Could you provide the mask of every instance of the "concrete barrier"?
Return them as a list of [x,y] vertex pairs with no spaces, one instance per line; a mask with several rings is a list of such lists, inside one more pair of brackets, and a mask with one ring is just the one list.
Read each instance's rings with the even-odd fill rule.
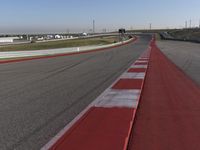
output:
[[29,57],[42,56],[53,55],[69,53],[79,52],[84,51],[95,50],[99,49],[112,47],[114,46],[118,46],[122,44],[128,43],[129,42],[134,39],[130,39],[128,40],[123,42],[113,43],[115,44],[101,45],[89,46],[79,47],[63,48],[56,49],[40,50],[24,51],[14,51],[4,52],[0,52],[0,59],[9,59],[16,58]]

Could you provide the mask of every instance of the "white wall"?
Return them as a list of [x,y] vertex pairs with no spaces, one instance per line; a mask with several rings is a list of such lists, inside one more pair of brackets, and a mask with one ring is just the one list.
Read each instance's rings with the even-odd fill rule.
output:
[[14,39],[20,39],[17,37],[3,37],[1,38],[0,39],[0,43],[13,43]]
[[0,39],[0,43],[13,43],[13,39]]

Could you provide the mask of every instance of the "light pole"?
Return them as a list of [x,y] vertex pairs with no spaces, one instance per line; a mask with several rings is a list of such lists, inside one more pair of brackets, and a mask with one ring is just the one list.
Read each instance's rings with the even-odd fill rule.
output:
[[200,27],[200,18],[199,20],[199,29]]
[[95,20],[93,20],[93,33],[95,33]]
[[187,30],[187,21],[185,21],[185,27]]

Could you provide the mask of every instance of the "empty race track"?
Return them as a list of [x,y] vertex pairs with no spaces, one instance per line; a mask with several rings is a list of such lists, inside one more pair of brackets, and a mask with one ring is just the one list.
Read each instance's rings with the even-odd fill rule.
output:
[[[137,111],[129,144],[129,150],[191,150],[199,150],[200,148],[199,139],[200,131],[198,127],[200,126],[199,111],[200,113],[199,105],[200,107],[200,90],[198,86],[165,56],[153,42],[149,66],[138,110]],[[181,55],[181,50],[179,55],[176,56]],[[190,67],[194,67],[192,64]]]
[[141,53],[147,49],[151,36],[142,36],[138,41],[124,46],[103,51],[95,52],[84,54],[53,58],[49,59],[41,59],[14,63],[0,64],[0,144],[0,149],[2,150],[6,149],[35,150],[40,148],[50,140],[54,136],[80,112],[100,94],[123,72],[139,57]]
[[200,86],[200,44],[187,42],[173,41],[157,41],[157,43],[159,47],[166,56],[174,63],[186,73],[194,82]]

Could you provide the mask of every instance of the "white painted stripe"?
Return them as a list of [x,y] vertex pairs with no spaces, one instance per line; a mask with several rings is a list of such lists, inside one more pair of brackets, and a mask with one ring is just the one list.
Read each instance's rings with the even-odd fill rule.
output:
[[148,62],[149,58],[145,57],[140,57],[139,60],[147,60]]
[[147,65],[132,65],[131,68],[147,68]]
[[98,102],[102,100],[100,99],[104,99],[108,98],[108,99],[112,98],[127,99],[137,99],[139,94],[140,94],[141,90],[123,90],[119,89],[121,90],[113,89],[109,89],[104,93],[103,93],[99,99],[100,100],[96,103],[100,103]]
[[128,72],[126,73],[125,73],[120,77],[123,79],[144,79],[145,77],[145,72],[143,73],[129,72],[131,73]]
[[138,106],[138,101],[129,100],[123,101],[125,100],[120,100],[116,101],[112,101],[106,102],[108,101],[103,101],[96,107],[111,108],[115,107],[120,108],[125,108],[123,107],[130,108],[137,108]]
[[137,108],[138,101],[141,90],[122,90],[108,89],[98,98],[98,102],[96,103],[95,107],[122,107]]
[[148,61],[146,60],[138,60],[134,63],[148,63]]

